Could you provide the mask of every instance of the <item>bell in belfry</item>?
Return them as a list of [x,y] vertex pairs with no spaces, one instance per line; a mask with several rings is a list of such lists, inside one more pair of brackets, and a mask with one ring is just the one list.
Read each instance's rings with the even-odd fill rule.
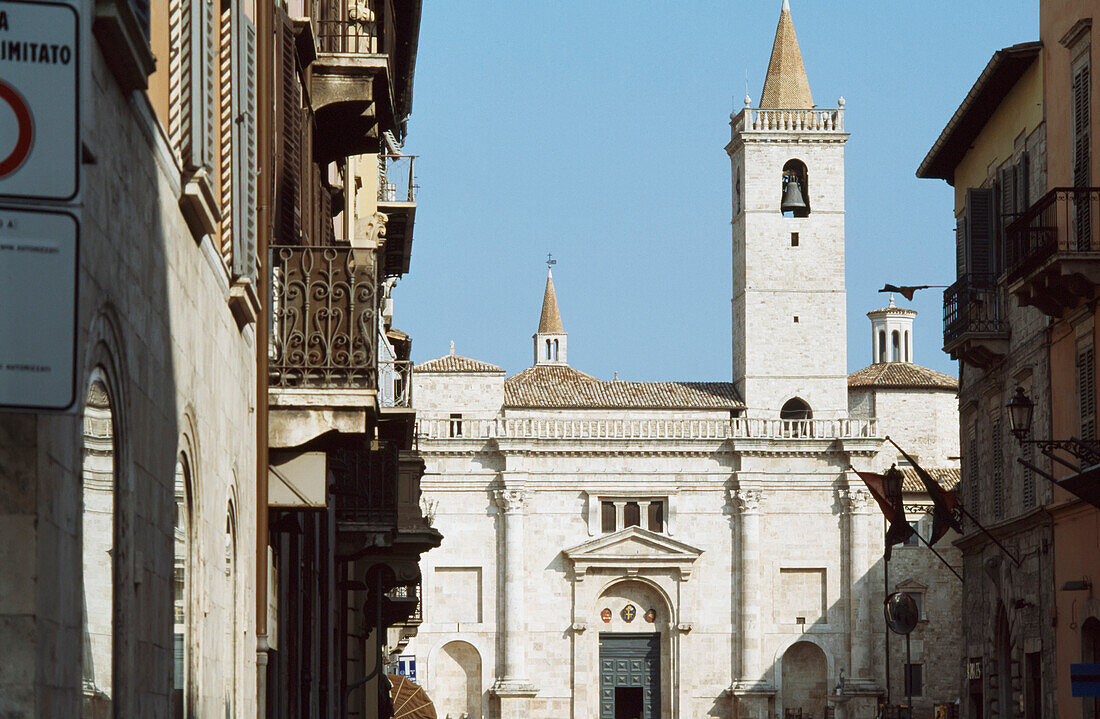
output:
[[797,217],[805,217],[808,213],[808,206],[803,197],[797,176],[789,175],[788,176],[781,206],[781,213],[791,212]]

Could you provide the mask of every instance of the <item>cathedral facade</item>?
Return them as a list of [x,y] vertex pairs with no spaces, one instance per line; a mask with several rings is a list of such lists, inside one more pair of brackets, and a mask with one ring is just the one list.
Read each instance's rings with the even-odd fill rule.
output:
[[[960,587],[923,547],[898,547],[884,576],[882,516],[853,469],[882,471],[899,460],[888,435],[948,484],[958,481],[957,381],[913,363],[912,311],[891,306],[870,313],[873,364],[853,374],[847,373],[844,259],[844,106],[821,110],[813,105],[789,10],[784,4],[759,107],[750,102],[732,118],[733,232],[733,364],[730,382],[600,380],[571,366],[552,276],[548,276],[530,367],[509,378],[500,366],[450,353],[414,367],[419,449],[428,467],[421,483],[427,512],[447,541],[423,559],[423,623],[403,650],[444,717],[631,719],[718,717],[873,717],[890,690],[898,704],[908,674],[916,708],[953,702],[961,663],[953,636]],[[924,620],[914,636],[918,652],[906,667],[885,635],[881,610],[885,592],[901,587],[920,596]],[[909,470],[906,503],[925,501]]]

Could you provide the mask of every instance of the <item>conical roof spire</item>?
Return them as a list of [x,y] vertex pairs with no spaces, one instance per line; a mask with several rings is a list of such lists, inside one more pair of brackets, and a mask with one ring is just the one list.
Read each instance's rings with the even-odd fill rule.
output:
[[548,268],[548,273],[538,331],[541,334],[563,334],[564,330],[559,311],[551,272]]
[[789,0],[784,0],[767,73],[759,104],[760,109],[811,109],[814,105],[790,11]]

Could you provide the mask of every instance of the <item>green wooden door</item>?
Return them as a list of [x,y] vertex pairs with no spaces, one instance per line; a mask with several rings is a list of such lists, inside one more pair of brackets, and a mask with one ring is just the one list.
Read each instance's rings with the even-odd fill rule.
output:
[[[632,634],[611,634],[605,633],[600,635],[600,719],[660,719],[660,633]],[[638,717],[622,715],[636,707],[635,693],[627,690],[641,689],[641,713]]]

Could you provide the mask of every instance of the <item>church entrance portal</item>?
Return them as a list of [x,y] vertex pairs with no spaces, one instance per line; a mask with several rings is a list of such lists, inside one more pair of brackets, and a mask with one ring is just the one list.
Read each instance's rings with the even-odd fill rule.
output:
[[600,661],[600,719],[660,719],[660,681],[661,677],[660,660],[660,633],[632,634],[618,634],[602,633],[600,637],[599,657]]

